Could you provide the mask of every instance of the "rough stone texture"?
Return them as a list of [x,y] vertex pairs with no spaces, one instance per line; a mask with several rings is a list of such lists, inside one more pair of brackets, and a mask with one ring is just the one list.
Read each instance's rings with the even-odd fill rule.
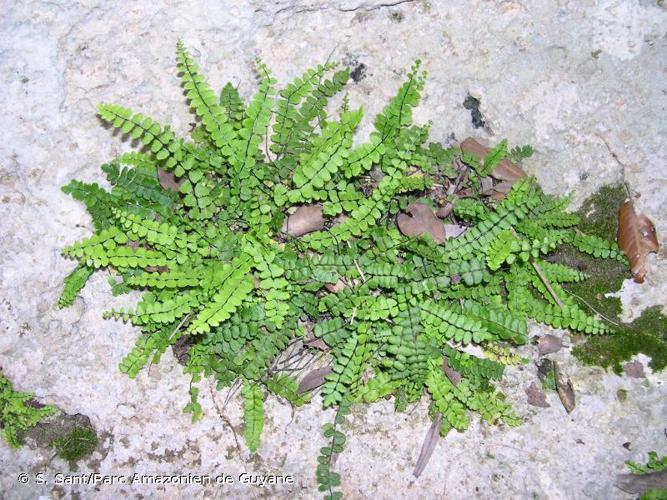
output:
[[[367,115],[362,133],[369,131],[372,117],[395,91],[414,58],[421,58],[431,74],[417,120],[433,120],[432,138],[477,136],[494,142],[506,136],[512,144],[532,143],[537,153],[525,165],[550,192],[574,191],[576,204],[604,183],[625,180],[640,196],[636,207],[654,220],[663,250],[649,259],[647,282],[640,286],[627,281],[622,294],[627,319],[637,316],[645,306],[662,303],[667,295],[667,202],[666,39],[667,12],[662,1],[458,1],[450,2],[345,0],[341,1],[104,1],[56,2],[7,0],[0,8],[0,77],[2,81],[3,119],[0,123],[0,207],[2,252],[0,256],[0,365],[18,389],[34,391],[43,402],[56,404],[67,412],[87,414],[104,437],[105,453],[81,465],[81,470],[128,476],[138,474],[291,474],[295,486],[264,488],[239,484],[224,487],[131,485],[98,486],[98,497],[282,497],[315,498],[314,473],[321,425],[332,417],[315,404],[296,413],[274,401],[268,402],[266,431],[258,457],[236,448],[231,431],[218,419],[209,390],[202,384],[205,419],[193,426],[181,409],[186,402],[189,382],[170,352],[134,382],[118,372],[117,365],[138,334],[128,326],[100,319],[103,309],[132,303],[132,297],[111,298],[102,272],[96,275],[72,308],[60,312],[55,306],[63,278],[74,265],[59,256],[59,249],[90,233],[89,219],[82,206],[58,190],[71,178],[100,181],[99,165],[128,147],[104,130],[95,115],[96,102],[120,102],[186,131],[190,120],[175,74],[174,46],[180,36],[195,50],[212,83],[237,82],[246,97],[254,91],[250,70],[254,56],[261,55],[283,82],[330,56],[359,68],[349,89],[352,104],[364,104]],[[553,355],[572,379],[577,393],[577,409],[568,417],[554,393],[548,393],[549,409],[528,407],[524,390],[536,376],[534,366],[510,370],[502,386],[527,422],[517,429],[491,428],[474,419],[469,433],[453,433],[440,443],[419,482],[409,487],[420,444],[429,427],[424,404],[405,415],[394,415],[389,402],[353,411],[348,448],[337,462],[348,498],[447,497],[626,498],[612,483],[627,459],[642,460],[648,450],[666,451],[667,391],[664,375],[648,374],[646,380],[629,379],[578,366],[565,349]],[[54,485],[54,474],[68,469],[48,452],[25,447],[15,452],[0,444],[0,492],[6,498],[92,494],[94,487]],[[468,94],[478,99],[486,128],[474,130],[463,102]],[[18,484],[18,471],[44,472],[50,484]],[[240,432],[239,405],[231,404],[227,414]],[[630,391],[624,403],[617,399],[618,389]],[[534,358],[534,347],[524,352]]]

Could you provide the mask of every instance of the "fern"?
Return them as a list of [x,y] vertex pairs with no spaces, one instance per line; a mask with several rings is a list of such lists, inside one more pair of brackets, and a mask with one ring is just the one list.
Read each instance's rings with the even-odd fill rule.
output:
[[94,268],[84,264],[80,264],[64,279],[64,287],[58,303],[59,307],[63,308],[72,305],[75,299],[78,295],[80,291],[84,286],[88,279],[94,273]]
[[[297,407],[310,401],[310,394],[299,394],[293,359],[311,355],[314,349],[323,350],[332,368],[321,388],[323,406],[336,408],[335,422],[327,426],[316,478],[327,498],[340,498],[340,476],[332,470],[333,457],[344,449],[341,427],[351,404],[393,397],[398,411],[426,396],[431,400],[431,416],[442,415],[441,432],[466,428],[473,412],[490,423],[520,421],[495,387],[506,365],[522,363],[513,347],[527,343],[527,319],[590,334],[610,333],[611,327],[574,302],[559,284],[588,279],[586,275],[567,266],[548,262],[550,252],[566,243],[594,257],[624,259],[616,245],[577,230],[578,217],[566,211],[569,199],[545,195],[532,177],[519,180],[500,203],[478,195],[480,181],[505,158],[527,157],[529,148],[508,151],[504,140],[483,159],[428,141],[430,125],[414,124],[413,113],[424,89],[425,75],[415,63],[395,95],[373,122],[373,130],[365,141],[356,144],[354,135],[362,120],[362,109],[353,110],[345,97],[335,118],[326,112],[332,97],[344,88],[350,73],[332,63],[310,69],[280,90],[268,67],[257,61],[258,91],[247,104],[230,83],[219,94],[211,89],[190,53],[180,42],[177,47],[178,68],[188,103],[200,122],[187,141],[144,115],[116,105],[100,105],[100,117],[143,146],[143,152],[125,153],[102,166],[112,190],[74,180],[62,189],[85,204],[92,218],[95,234],[62,250],[78,264],[66,281],[59,305],[69,306],[92,273],[102,268],[111,270],[115,294],[135,290],[143,295],[134,308],[108,311],[104,316],[130,322],[142,330],[134,348],[120,363],[120,370],[132,378],[177,342],[189,346],[184,371],[193,378],[185,409],[196,420],[203,416],[196,383],[211,376],[219,388],[243,386],[246,446],[254,452],[259,449],[264,421],[264,390]],[[455,220],[465,225],[463,233],[439,245],[427,237],[405,238],[396,228],[394,215],[444,182]],[[320,203],[325,227],[297,239],[282,232],[283,219],[296,205]],[[469,178],[461,183],[468,198],[457,198],[457,180],[465,167]],[[165,171],[173,175],[172,189],[163,187]]]
[[0,425],[4,439],[12,448],[20,448],[22,433],[38,424],[43,419],[56,413],[56,407],[49,405],[46,406],[30,404],[33,399],[33,395],[25,392],[20,392],[14,391],[12,385],[8,379],[0,372]]
[[260,440],[264,422],[264,410],[263,405],[264,395],[259,385],[255,384],[246,383],[243,388],[244,404],[244,434],[247,446],[252,453],[256,452],[260,444]]

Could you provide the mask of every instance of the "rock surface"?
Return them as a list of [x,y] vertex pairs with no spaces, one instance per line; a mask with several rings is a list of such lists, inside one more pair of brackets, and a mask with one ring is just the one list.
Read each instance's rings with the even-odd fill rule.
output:
[[[655,222],[662,251],[649,257],[646,284],[626,282],[622,294],[627,319],[638,316],[645,306],[664,303],[667,292],[667,153],[666,88],[667,12],[662,1],[615,0],[593,3],[554,1],[456,1],[452,2],[352,0],[335,1],[108,1],[56,2],[29,0],[0,5],[0,68],[3,108],[0,178],[0,324],[0,365],[17,389],[33,391],[43,403],[54,403],[70,414],[83,413],[104,436],[105,455],[94,455],[79,471],[121,476],[127,485],[57,485],[57,472],[67,473],[67,464],[51,458],[51,452],[25,447],[15,452],[0,441],[0,490],[2,498],[77,495],[101,497],[232,498],[288,497],[317,498],[314,477],[321,425],[332,417],[315,403],[295,414],[272,399],[267,405],[268,420],[258,456],[252,458],[218,417],[212,395],[204,382],[201,401],[207,417],[193,426],[184,412],[189,382],[170,352],[133,382],[116,369],[138,334],[132,327],[101,319],[101,311],[133,303],[134,297],[112,298],[103,272],[97,274],[71,309],[55,308],[63,277],[74,267],[58,250],[90,233],[90,222],[83,207],[58,189],[72,178],[101,182],[100,164],[128,147],[101,127],[94,108],[98,102],[118,102],[144,112],[184,133],[192,120],[175,76],[174,47],[179,36],[193,49],[216,88],[231,79],[246,97],[253,93],[252,60],[261,55],[282,83],[330,56],[353,66],[355,81],[348,88],[352,105],[365,105],[366,116],[359,134],[366,136],[374,116],[394,93],[413,60],[420,57],[430,75],[417,121],[433,120],[432,138],[444,141],[451,135],[533,145],[537,153],[524,165],[552,193],[574,192],[577,204],[604,183],[626,181],[640,196],[635,205]],[[537,409],[526,404],[524,388],[536,376],[533,366],[510,370],[502,386],[526,422],[520,428],[489,427],[475,419],[468,433],[452,433],[439,444],[419,481],[408,488],[420,444],[430,425],[424,405],[407,414],[394,414],[389,402],[353,411],[348,447],[337,462],[348,498],[511,498],[629,498],[612,485],[625,460],[642,460],[649,449],[667,449],[665,434],[667,387],[665,375],[648,374],[645,380],[628,379],[577,365],[565,349],[553,355],[571,378],[577,394],[577,409],[568,417],[552,391],[546,395],[551,408]],[[231,475],[233,485],[160,485],[132,482],[133,474]],[[238,480],[242,471],[257,476],[280,474],[294,477],[292,486],[255,486]],[[464,102],[469,95],[479,101],[476,130]],[[239,434],[241,417],[237,403],[226,411]],[[29,484],[17,482],[21,471],[29,472]],[[616,399],[618,389],[629,391],[624,403]],[[42,472],[48,484],[37,484],[34,474]],[[534,347],[523,354],[535,358]]]

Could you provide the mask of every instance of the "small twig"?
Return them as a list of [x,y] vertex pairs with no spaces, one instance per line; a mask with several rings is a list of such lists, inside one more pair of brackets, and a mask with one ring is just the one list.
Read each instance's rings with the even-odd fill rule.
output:
[[630,188],[628,183],[626,182],[623,183],[628,197],[628,199],[633,200],[632,191]]
[[539,277],[555,301],[561,309],[565,307],[563,303],[554,290],[550,282],[539,265],[535,260],[531,260],[532,265]]
[[[169,337],[168,343],[171,345],[171,340],[173,337],[187,321],[192,315],[194,313],[188,313],[179,323],[176,327],[172,332]],[[154,357],[152,357],[147,369],[147,372],[150,376],[150,372],[152,365],[153,367],[153,361]]]
[[564,291],[569,294],[573,296],[582,302],[591,310],[605,320],[610,323],[616,326],[620,326],[620,324],[610,319],[598,311],[589,303],[584,299],[576,294],[570,291],[565,289]]
[[240,451],[241,449],[237,435],[235,429],[228,418],[219,406],[217,400],[215,396],[215,391],[213,387],[213,382],[212,378],[209,382],[209,388],[213,404],[219,416],[226,424],[232,431],[235,441],[237,449]]
[[228,391],[227,395],[223,404],[222,409],[223,413],[231,399],[241,387],[242,383],[237,379],[232,386]]
[[361,276],[362,280],[365,283],[367,281],[365,276],[358,263],[356,259],[354,259],[354,263],[356,267],[357,270]]

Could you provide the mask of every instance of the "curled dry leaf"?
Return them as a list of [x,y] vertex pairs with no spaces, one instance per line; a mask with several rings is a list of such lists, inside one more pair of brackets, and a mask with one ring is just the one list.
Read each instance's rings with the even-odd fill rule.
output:
[[331,365],[326,367],[320,368],[313,370],[304,376],[300,382],[297,389],[297,393],[300,394],[310,391],[324,384],[326,380],[326,376],[333,372]]
[[568,378],[566,382],[561,376],[559,366],[557,362],[553,362],[554,373],[556,386],[556,390],[561,401],[568,414],[572,412],[576,405],[574,389],[571,380]]
[[640,495],[651,489],[656,489],[667,488],[667,469],[662,471],[643,474],[621,474],[617,476],[616,486],[625,492],[633,494]]
[[418,236],[426,233],[431,235],[435,241],[439,244],[444,242],[446,238],[445,229],[443,224],[435,215],[430,207],[420,203],[413,203],[407,207],[407,212],[411,215],[403,214],[399,214],[397,218],[397,224],[401,232],[407,236]]
[[184,179],[178,180],[174,174],[166,171],[160,168],[157,168],[157,173],[159,182],[163,189],[170,189],[177,192],[179,191],[181,185],[184,181]]
[[445,218],[449,216],[452,213],[453,209],[453,205],[452,203],[448,203],[443,206],[437,209],[436,214],[437,217],[441,218]]
[[442,417],[442,414],[438,413],[435,418],[424,439],[416,465],[412,475],[416,478],[419,478],[428,463],[433,452],[440,438],[440,429]]
[[635,361],[624,364],[624,371],[627,376],[634,378],[644,378],[646,377],[643,364],[640,361],[636,360]]
[[538,352],[540,356],[541,356],[559,351],[562,347],[562,342],[561,338],[551,334],[547,334],[539,338],[538,343]]
[[[494,178],[498,180],[513,182],[527,175],[524,170],[507,159],[503,159],[490,174]],[[463,151],[477,156],[482,159],[486,157],[491,150],[474,139],[470,137],[462,142],[460,146]]]
[[619,247],[623,250],[630,263],[631,272],[635,282],[639,283],[643,283],[646,275],[645,261],[648,254],[659,250],[659,246],[656,233],[655,228],[651,220],[643,214],[637,215],[634,209],[634,203],[630,200],[626,200],[621,206],[619,210],[619,221],[617,239]]
[[538,407],[546,408],[551,406],[546,399],[546,395],[542,389],[533,381],[530,386],[525,390],[527,396],[527,400],[528,404]]
[[285,218],[281,231],[293,237],[298,237],[311,232],[321,230],[324,226],[324,219],[321,205],[310,205],[308,206],[302,206],[296,209],[294,213]]

